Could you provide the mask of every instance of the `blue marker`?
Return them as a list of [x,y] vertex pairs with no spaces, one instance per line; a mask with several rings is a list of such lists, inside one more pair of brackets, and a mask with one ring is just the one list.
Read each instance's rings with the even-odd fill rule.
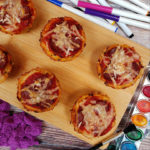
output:
[[116,27],[108,23],[98,19],[94,17],[87,14],[83,14],[85,13],[72,7],[68,5],[64,4],[64,3],[57,0],[47,0],[47,1],[52,3],[69,11],[75,14],[88,20],[93,22],[94,23],[99,25],[110,30],[114,32],[117,32],[118,28],[119,27]]

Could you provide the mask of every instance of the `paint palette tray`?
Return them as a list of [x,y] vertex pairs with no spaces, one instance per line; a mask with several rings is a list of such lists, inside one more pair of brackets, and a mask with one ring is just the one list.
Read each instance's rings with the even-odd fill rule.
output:
[[110,143],[107,149],[108,150],[138,150],[143,139],[149,134],[150,134],[150,62],[149,64],[145,69],[144,74],[135,92],[134,96],[133,96],[129,105],[120,123],[116,132],[117,132],[125,128],[129,123],[133,123],[136,126],[137,130],[129,132],[129,133],[123,135],[114,141]]

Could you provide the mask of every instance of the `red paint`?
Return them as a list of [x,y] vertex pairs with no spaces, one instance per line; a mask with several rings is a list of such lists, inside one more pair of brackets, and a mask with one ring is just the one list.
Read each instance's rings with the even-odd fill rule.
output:
[[145,96],[150,98],[150,85],[146,86],[145,85],[142,91]]
[[150,101],[145,100],[141,100],[137,102],[137,107],[139,110],[140,111],[144,113],[146,113],[150,112]]

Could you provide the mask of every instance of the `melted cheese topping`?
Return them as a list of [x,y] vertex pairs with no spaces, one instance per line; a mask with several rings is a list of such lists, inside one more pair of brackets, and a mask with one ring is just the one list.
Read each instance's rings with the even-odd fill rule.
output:
[[6,61],[5,58],[5,53],[4,55],[3,51],[0,50],[0,62],[5,62]]
[[[5,64],[6,63],[6,59],[5,54],[4,52],[0,50],[0,64]],[[0,70],[0,75],[2,75],[2,70]],[[2,67],[1,65],[0,69]]]
[[[114,108],[111,104],[111,108],[109,112],[106,112],[107,103],[106,105],[104,105],[96,104],[96,101],[93,101],[93,104],[95,103],[95,105],[93,105],[90,104],[86,106],[83,104],[87,101],[85,100],[83,100],[80,104],[81,107],[83,108],[82,113],[84,117],[83,121],[85,122],[85,126],[86,130],[93,134],[93,137],[96,133],[96,135],[100,136],[105,129],[109,126],[111,122],[114,117],[115,113],[114,112]],[[78,129],[81,126],[82,122],[81,122],[79,123],[78,124]]]
[[[125,81],[123,80],[127,79],[126,83],[130,83],[138,74],[138,72],[133,69],[132,68],[132,62],[136,61],[134,60],[139,60],[140,58],[140,56],[136,53],[132,51],[132,50],[128,48],[128,51],[125,55],[125,52],[122,47],[118,46],[115,52],[112,56],[110,64],[107,63],[109,63],[108,58],[108,56],[104,56],[103,62],[108,66],[105,72],[109,74],[112,81],[114,85],[120,85]],[[118,82],[117,84],[115,78],[116,80],[117,75],[118,75],[122,76],[119,78],[120,80],[119,84]],[[132,56],[128,56],[128,53],[132,54]]]
[[52,104],[46,102],[46,100],[53,100],[59,97],[58,96],[57,94],[52,94],[60,89],[58,88],[60,87],[57,87],[53,89],[49,90],[50,89],[46,89],[48,84],[49,83],[51,79],[50,78],[46,78],[42,79],[40,78],[38,79],[33,83],[27,86],[21,90],[21,92],[25,91],[29,92],[30,99],[27,99],[27,102],[30,104],[34,104],[42,102],[42,105],[49,106]]
[[79,40],[78,39],[82,40],[83,38],[80,34],[76,26],[77,25],[72,25],[69,29],[69,27],[66,21],[65,20],[62,24],[56,25],[56,27],[52,30],[46,33],[44,36],[45,37],[52,33],[53,33],[52,36],[52,42],[64,52],[65,52],[65,56],[69,56],[71,51],[74,51],[75,46],[76,48],[80,48],[80,44],[79,44],[76,42],[72,40],[72,35],[76,36],[75,40]]
[[2,8],[0,10],[0,22],[9,25],[9,28],[7,28],[7,31],[11,31],[15,29],[18,29],[17,25],[15,24],[20,23],[21,23],[21,18],[22,18],[28,15],[29,14],[25,14],[25,10],[22,5],[21,2],[21,0],[3,0],[1,3]]

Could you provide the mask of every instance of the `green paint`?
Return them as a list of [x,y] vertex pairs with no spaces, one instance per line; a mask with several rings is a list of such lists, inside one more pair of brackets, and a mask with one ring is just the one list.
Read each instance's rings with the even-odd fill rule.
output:
[[128,137],[128,139],[132,140],[137,141],[141,139],[142,139],[143,133],[140,129],[138,129],[134,131],[128,132],[126,136]]

